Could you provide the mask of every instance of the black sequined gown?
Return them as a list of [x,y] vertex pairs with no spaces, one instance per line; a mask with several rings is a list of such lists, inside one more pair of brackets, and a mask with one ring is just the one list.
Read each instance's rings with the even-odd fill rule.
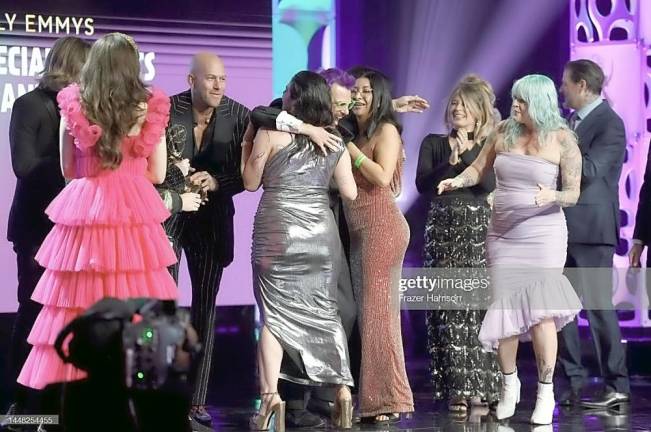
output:
[[[485,239],[490,216],[490,207],[486,198],[495,186],[493,173],[484,177],[479,185],[438,196],[433,192],[440,181],[458,175],[478,156],[481,146],[477,145],[462,154],[460,162],[454,166],[449,163],[451,151],[446,135],[427,135],[420,148],[416,182],[419,192],[432,194],[432,200],[425,228],[424,267],[477,268],[485,267]],[[431,359],[430,368],[435,399],[449,399],[479,397],[489,402],[493,402],[499,399],[499,370],[494,353],[483,352],[478,336],[485,311],[470,309],[463,310],[432,310],[427,313],[428,341],[428,350]]]

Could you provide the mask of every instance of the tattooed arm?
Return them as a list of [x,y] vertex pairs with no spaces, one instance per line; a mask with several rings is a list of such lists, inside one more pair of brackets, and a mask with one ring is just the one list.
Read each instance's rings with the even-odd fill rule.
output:
[[496,156],[496,144],[500,135],[500,129],[499,125],[487,138],[480,153],[472,164],[457,176],[451,179],[447,179],[440,182],[438,186],[438,194],[448,191],[477,185],[480,181],[485,172],[493,168],[493,164]]
[[535,198],[536,205],[543,206],[552,203],[556,204],[562,207],[567,207],[574,206],[578,200],[580,194],[580,190],[582,170],[582,157],[575,135],[569,131],[559,131],[558,136],[561,154],[560,157],[560,170],[562,181],[562,190],[551,190],[544,185],[538,184],[540,190]]
[[242,174],[244,186],[247,191],[255,191],[260,187],[264,168],[272,149],[272,145],[271,134],[278,134],[287,135],[281,132],[271,131],[264,129],[259,129],[255,137],[250,154],[245,162]]

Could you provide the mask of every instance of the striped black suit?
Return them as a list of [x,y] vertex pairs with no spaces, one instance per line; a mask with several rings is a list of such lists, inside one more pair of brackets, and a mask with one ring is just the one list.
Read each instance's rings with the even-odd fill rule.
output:
[[[183,249],[186,256],[192,287],[192,304],[191,311],[192,323],[204,348],[204,354],[198,366],[193,405],[205,405],[214,342],[215,302],[223,269],[233,261],[234,232],[233,227],[234,208],[232,196],[244,190],[240,171],[241,143],[248,121],[249,109],[224,95],[216,108],[204,133],[201,147],[194,144],[194,123],[190,90],[171,97],[170,122],[168,126],[168,156],[170,152],[169,130],[183,128],[186,136],[182,157],[190,160],[190,164],[197,172],[206,171],[216,179],[218,184],[217,190],[208,194],[208,201],[195,212],[181,212],[181,197],[183,177],[178,168],[170,161],[165,181],[158,190],[172,212],[172,216],[165,222],[165,228],[179,260]],[[170,271],[178,282],[178,262]]]

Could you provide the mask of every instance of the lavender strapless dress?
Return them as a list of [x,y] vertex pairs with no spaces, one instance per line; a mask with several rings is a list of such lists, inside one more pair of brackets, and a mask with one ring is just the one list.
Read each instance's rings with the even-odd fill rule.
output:
[[582,308],[581,303],[569,281],[563,274],[567,247],[567,230],[565,217],[562,208],[557,205],[535,206],[535,196],[539,189],[538,183],[553,189],[557,188],[559,169],[557,165],[538,157],[511,153],[498,153],[495,162],[496,186],[492,215],[486,239],[487,263],[491,279],[492,299],[482,324],[479,337],[484,349],[488,351],[496,350],[500,339],[518,335],[521,341],[531,340],[529,329],[545,319],[552,318],[558,330],[571,321]]

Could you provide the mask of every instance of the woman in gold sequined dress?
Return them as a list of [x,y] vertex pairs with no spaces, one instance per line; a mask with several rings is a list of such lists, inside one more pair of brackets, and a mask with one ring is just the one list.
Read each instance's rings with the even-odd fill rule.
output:
[[359,388],[359,415],[373,422],[385,422],[400,418],[398,413],[413,412],[413,397],[406,374],[401,333],[399,286],[404,256],[409,240],[409,227],[395,200],[400,187],[400,178],[404,151],[400,135],[401,127],[393,114],[391,106],[390,83],[386,77],[378,71],[364,69],[350,72],[357,78],[352,92],[355,103],[353,110],[359,131],[357,138],[347,146],[354,164],[354,175],[358,188],[358,198],[354,201],[345,203],[345,213],[350,233],[351,251],[351,271],[354,289],[358,299],[361,346],[361,366]]

